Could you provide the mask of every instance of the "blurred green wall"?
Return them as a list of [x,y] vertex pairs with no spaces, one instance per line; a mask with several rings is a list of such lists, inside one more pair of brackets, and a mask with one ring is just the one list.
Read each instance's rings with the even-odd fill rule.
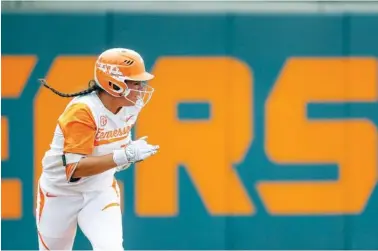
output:
[[[193,84],[193,89],[212,88],[217,93],[219,80],[227,79],[229,84],[222,83],[223,89],[231,88],[233,92],[251,90],[248,103],[237,103],[237,96],[221,98],[227,108],[233,102],[249,113],[245,121],[251,124],[249,132],[237,122],[236,113],[231,113],[236,124],[228,128],[214,122],[214,126],[231,137],[223,155],[220,151],[217,156],[226,162],[234,160],[229,154],[238,143],[231,140],[237,131],[249,138],[247,148],[234,165],[234,173],[239,176],[237,183],[244,188],[251,208],[247,212],[222,206],[219,213],[210,205],[212,200],[218,201],[210,184],[202,185],[211,195],[202,194],[185,167],[186,163],[178,163],[178,213],[159,215],[161,205],[166,199],[156,200],[156,208],[147,208],[148,213],[137,213],[136,171],[132,168],[116,177],[124,183],[124,236],[126,249],[378,249],[378,194],[375,187],[377,161],[376,157],[377,143],[376,126],[378,122],[376,58],[378,54],[378,15],[319,15],[197,14],[128,14],[118,13],[96,14],[6,14],[2,13],[2,57],[21,58],[6,69],[12,69],[7,78],[2,77],[2,118],[6,117],[8,130],[4,132],[9,138],[8,142],[2,141],[2,148],[8,149],[8,156],[2,155],[2,183],[7,179],[20,179],[21,192],[2,190],[2,206],[20,195],[21,214],[14,216],[2,216],[2,249],[38,249],[34,213],[34,174],[37,164],[35,149],[39,139],[36,135],[35,106],[40,88],[36,79],[53,73],[53,63],[58,56],[91,57],[110,47],[125,47],[135,49],[143,55],[148,69],[165,75],[155,83],[156,92],[146,110],[146,114],[166,113],[164,98],[169,99],[164,79],[171,74],[167,81],[173,85]],[[282,96],[271,104],[278,109],[297,104],[296,97],[305,97],[307,123],[318,121],[316,134],[334,136],[328,123],[339,121],[341,129],[345,123],[345,134],[335,142],[317,142],[302,151],[295,147],[300,140],[292,137],[273,137],[271,145],[267,144],[269,130],[273,130],[272,135],[286,135],[291,124],[285,122],[296,119],[276,111],[268,116],[269,104],[285,65],[294,71],[286,81],[296,83],[299,89],[282,87]],[[252,89],[243,84],[240,88],[233,88],[234,80],[246,80],[230,70],[219,72],[210,69],[219,57],[231,57],[245,65],[250,73]],[[182,99],[190,105],[177,105],[177,121],[193,120],[195,124],[199,117],[207,122],[213,120],[211,108],[200,101]],[[332,156],[339,153],[343,156],[339,158],[347,170],[339,189],[326,185],[318,189],[316,185],[311,187],[313,181],[336,181],[341,177],[337,161]],[[264,192],[259,185],[270,181],[286,181],[293,185],[303,182],[310,186],[297,189],[268,187]],[[180,64],[190,68],[187,75],[179,74],[173,61],[156,71],[159,59],[181,59]],[[25,84],[18,93],[5,90],[19,75],[27,75]],[[17,64],[25,56],[34,56],[35,63],[30,72],[24,67],[17,68]],[[75,243],[75,249],[90,249],[89,243],[80,232]],[[211,175],[206,171],[213,162],[211,158],[203,161],[202,172]],[[176,127],[170,125],[164,133],[170,141]],[[199,62],[207,58],[215,60],[198,64],[186,61],[185,57],[192,57]],[[241,203],[242,199],[234,198],[225,180],[223,186],[229,197]],[[307,57],[310,61],[291,66],[288,59],[300,60]],[[75,82],[77,73],[68,72],[64,81]],[[218,74],[214,79],[196,67],[209,67],[209,74]],[[162,163],[177,153],[162,152]],[[335,79],[343,81],[343,91],[333,86]],[[212,145],[208,138],[198,138],[198,144]],[[283,149],[286,144],[295,149],[291,155]],[[161,166],[153,166],[162,170],[160,179],[169,172]],[[346,119],[356,121],[356,127],[346,125]],[[203,157],[188,153],[190,161]],[[45,116],[45,121],[57,121],[55,116]],[[140,130],[146,133],[155,125],[150,125]],[[202,130],[193,126],[193,137]],[[139,122],[154,122],[151,116]],[[318,90],[313,78],[321,80]],[[201,83],[202,77],[215,80]],[[210,147],[209,152],[215,157],[217,152]],[[227,63],[218,69],[230,69]],[[340,147],[340,151],[333,153],[333,147]],[[314,76],[306,76],[314,68]],[[143,202],[150,205],[147,195]],[[316,196],[330,195],[323,199]]]

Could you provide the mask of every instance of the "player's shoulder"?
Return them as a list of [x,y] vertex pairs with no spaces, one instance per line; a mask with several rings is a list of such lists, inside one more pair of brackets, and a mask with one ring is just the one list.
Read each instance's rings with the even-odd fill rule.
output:
[[95,122],[95,118],[91,110],[87,104],[80,102],[76,102],[68,105],[64,111],[59,117],[58,122],[61,124],[67,124],[71,122],[78,121],[91,121]]
[[66,115],[67,114],[75,115],[77,116],[79,114],[86,114],[91,115],[92,113],[92,111],[89,105],[85,103],[81,102],[76,102],[68,105],[67,106],[65,110],[62,114],[62,116]]
[[78,97],[76,97],[70,101],[67,105],[65,109],[62,113],[59,118],[59,121],[84,120],[83,119],[87,120],[90,119],[94,121],[97,121],[96,108],[93,101],[93,93],[86,95]]
[[67,105],[66,110],[67,111],[68,110],[72,112],[79,112],[77,113],[87,112],[95,117],[96,117],[96,114],[100,108],[97,103],[98,103],[96,99],[97,97],[96,93],[94,92],[89,94],[77,97],[76,97]]
[[97,94],[94,92],[84,95],[73,98],[71,102],[70,103],[71,105],[74,104],[78,103],[85,104],[89,107],[90,107],[96,104],[96,100]]

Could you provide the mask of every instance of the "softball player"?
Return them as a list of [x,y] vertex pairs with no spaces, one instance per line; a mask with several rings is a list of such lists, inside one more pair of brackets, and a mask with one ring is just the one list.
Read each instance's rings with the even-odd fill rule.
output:
[[122,218],[121,214],[119,190],[117,183],[114,177],[115,172],[127,169],[131,164],[145,159],[157,153],[159,146],[148,144],[145,137],[132,142],[130,131],[135,122],[142,107],[146,105],[152,96],[154,89],[145,83],[155,77],[145,70],[144,61],[138,53],[132,50],[120,48],[105,50],[98,58],[94,68],[94,80],[90,81],[89,89],[73,94],[64,94],[50,87],[44,79],[40,80],[45,86],[61,97],[74,97],[59,117],[50,148],[46,153],[42,161],[43,169],[39,182],[36,218],[40,250],[72,250],[74,240],[78,225],[89,240],[94,250],[123,250]]

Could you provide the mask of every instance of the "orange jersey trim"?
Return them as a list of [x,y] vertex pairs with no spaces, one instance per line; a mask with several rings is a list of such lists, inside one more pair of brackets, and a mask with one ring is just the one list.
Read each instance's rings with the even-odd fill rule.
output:
[[105,206],[102,210],[103,211],[110,207],[119,206],[120,206],[120,204],[115,202],[113,203],[111,203]]
[[119,194],[117,188],[117,183],[116,179],[113,179],[112,187],[116,193],[117,195],[118,198],[119,196]]
[[77,163],[69,164],[66,166],[65,173],[66,171],[66,177],[67,181],[70,181],[78,164],[78,162]]
[[44,195],[42,190],[39,186],[39,206],[38,219],[38,223],[41,219],[41,218],[43,210],[45,203],[45,195]]
[[38,235],[42,244],[46,250],[50,250],[44,241],[39,231],[38,230]]
[[63,133],[65,141],[64,142],[64,152],[74,153],[86,155],[93,153],[94,143],[97,127],[94,118],[90,109],[86,104],[80,103],[70,105],[59,118],[58,123]]

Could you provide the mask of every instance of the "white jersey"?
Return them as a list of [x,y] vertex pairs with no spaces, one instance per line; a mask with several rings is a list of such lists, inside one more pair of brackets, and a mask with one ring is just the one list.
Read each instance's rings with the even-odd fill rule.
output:
[[86,156],[100,156],[112,153],[114,149],[119,149],[126,146],[131,140],[131,129],[136,121],[140,110],[136,106],[124,107],[116,114],[111,113],[103,104],[95,91],[90,94],[74,98],[67,106],[64,112],[59,117],[52,142],[42,161],[43,169],[40,181],[40,186],[55,195],[66,195],[92,191],[102,190],[114,185],[114,178],[115,168],[111,169],[99,174],[87,177],[80,178],[79,180],[71,179],[77,163],[80,159]]

